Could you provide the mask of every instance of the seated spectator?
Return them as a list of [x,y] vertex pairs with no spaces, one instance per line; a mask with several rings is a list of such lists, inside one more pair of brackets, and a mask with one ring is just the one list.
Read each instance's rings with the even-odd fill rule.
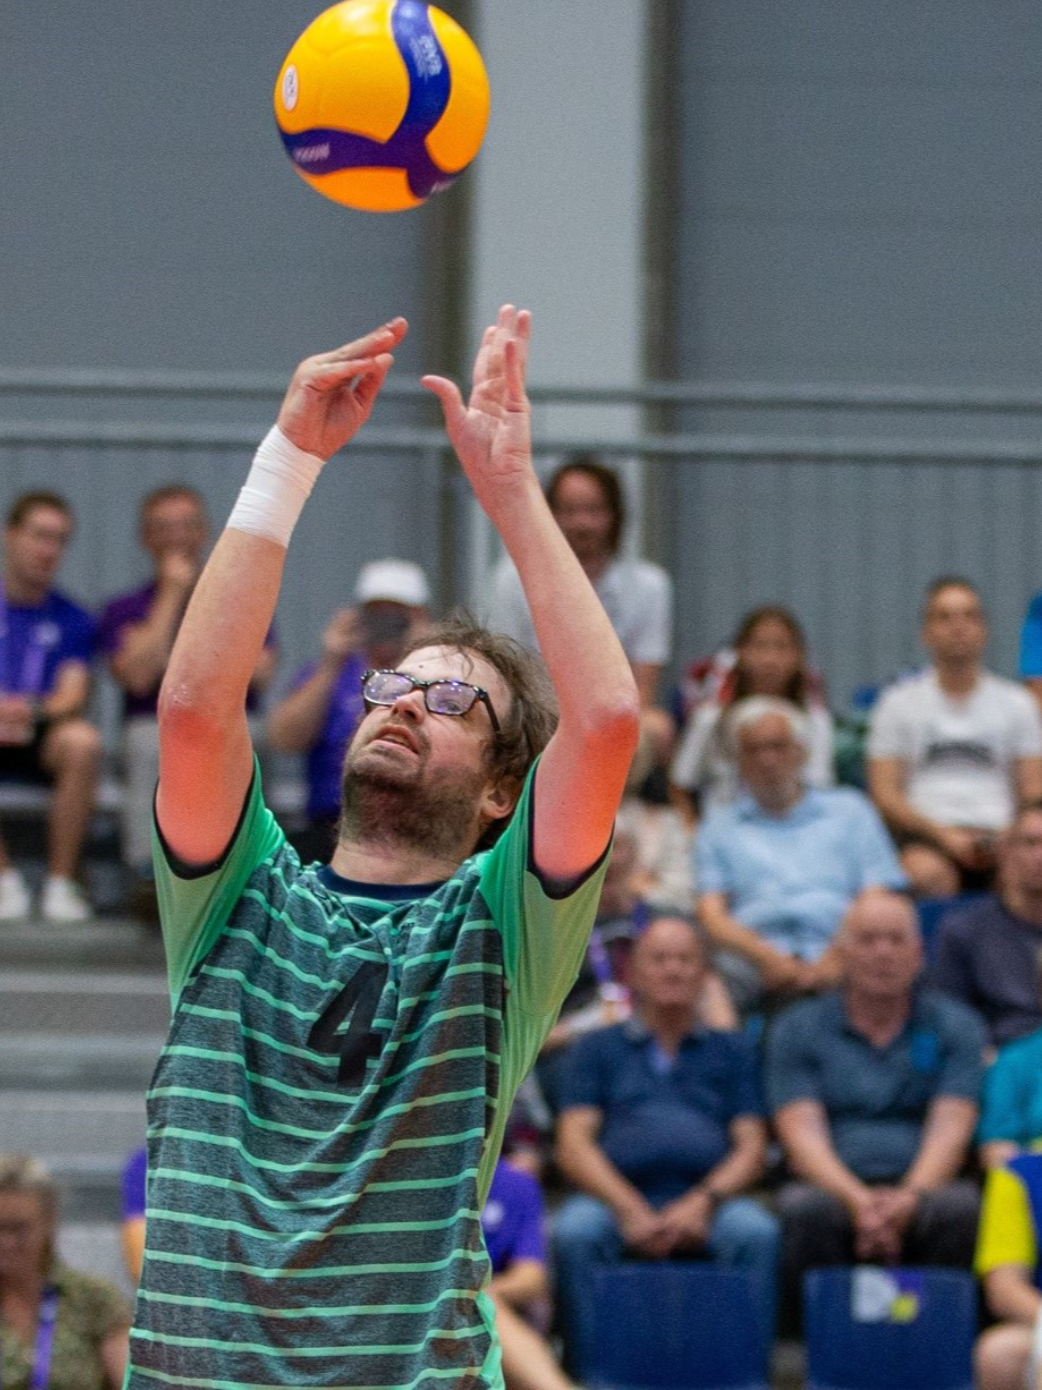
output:
[[[656,743],[656,761],[667,759],[673,735],[672,719],[665,710],[654,707],[661,673],[672,654],[672,581],[661,566],[620,553],[626,519],[623,491],[617,474],[592,454],[575,454],[550,477],[545,490],[552,513],[591,582],[632,665],[644,712],[644,726]],[[488,626],[506,633],[531,649],[538,649],[536,634],[516,569],[505,556],[493,574]]]
[[[566,1050],[581,1035],[629,1017],[629,962],[635,939],[656,916],[690,915],[695,900],[690,867],[689,837],[672,807],[648,805],[632,789],[642,786],[651,756],[648,739],[642,737],[617,818],[611,853],[603,882],[596,920],[580,972],[543,1046],[535,1071],[546,1104],[554,1114],[559,1108],[562,1077],[568,1065]],[[726,1030],[738,1027],[739,1019],[723,980],[715,968],[706,970],[698,1005],[699,1021],[703,1027]]]
[[982,1165],[989,1169],[1007,1162],[1025,1152],[1042,1150],[1042,1028],[1004,1045],[985,1073],[980,1118],[977,1134]]
[[641,1259],[712,1258],[745,1268],[753,1278],[768,1334],[772,1331],[776,1283],[777,1222],[759,1203],[745,1195],[765,1171],[766,1137],[753,1045],[743,1033],[706,1030],[697,1019],[706,968],[706,947],[699,929],[678,917],[653,920],[635,944],[632,961],[633,1018],[584,1037],[575,1045],[565,1084],[556,1151],[557,1166],[580,1193],[563,1202],[554,1224],[559,1306],[570,1368],[587,1365],[593,1315],[590,1272],[594,1264],[615,1262],[627,1256]]
[[744,617],[733,640],[733,663],[722,674],[711,694],[694,709],[685,725],[670,770],[671,781],[695,800],[702,815],[712,808],[733,803],[740,787],[734,745],[728,726],[728,715],[750,695],[785,699],[803,710],[807,721],[808,753],[804,774],[807,785],[825,787],[833,785],[833,721],[819,680],[808,665],[803,631],[794,616],[784,607],[768,606],[753,610]]
[[[203,495],[187,484],[172,483],[153,490],[141,500],[139,515],[139,543],[149,558],[153,573],[145,585],[111,599],[102,612],[98,643],[108,662],[109,671],[123,692],[123,750],[125,798],[122,822],[122,856],[136,880],[132,892],[137,908],[150,911],[152,803],[159,772],[157,705],[159,689],[182,618],[202,568],[209,532]],[[274,635],[270,632],[251,684],[248,708],[256,714],[260,695],[273,677],[276,661]]]
[[542,1332],[548,1322],[549,1300],[542,1191],[536,1179],[503,1158],[498,1161],[481,1219],[483,1233],[492,1268],[492,1277],[487,1290],[496,1308],[496,1325],[500,1340],[506,1390],[571,1390],[573,1384],[560,1368]]
[[864,890],[875,887],[903,888],[905,880],[882,822],[866,798],[852,788],[807,789],[803,778],[809,743],[805,714],[789,702],[753,696],[735,707],[729,718],[743,790],[733,805],[710,813],[700,829],[696,844],[699,915],[717,951],[716,963],[741,1013],[776,1004],[790,994],[826,989],[838,980],[839,960],[832,941],[848,905]]
[[979,1337],[974,1354],[977,1390],[1037,1390],[1042,1380],[1042,1294],[1040,1288],[1039,1242],[1042,1237],[1042,1170],[1042,1155],[1030,1155],[989,1171],[985,1181],[974,1269],[982,1281],[986,1310],[998,1322]]
[[0,1155],[0,1381],[6,1390],[103,1390],[120,1390],[127,1366],[131,1311],[121,1292],[107,1281],[70,1269],[56,1256],[57,1194],[53,1181],[40,1162],[19,1153]]
[[617,905],[606,902],[611,896],[608,883],[602,893],[601,917],[610,916],[613,905],[618,916],[630,915],[638,903],[646,911],[671,911],[689,916],[694,906],[694,883],[691,866],[691,833],[678,812],[650,788],[649,779],[655,755],[652,737],[644,733],[632,764],[625,791],[616,819],[613,865],[609,870],[613,890],[619,895]]
[[968,1158],[978,1113],[984,1026],[967,1007],[917,983],[922,965],[922,948],[914,905],[902,896],[874,891],[861,895],[848,913],[836,944],[845,981],[841,989],[796,1004],[775,1019],[767,1035],[765,1073],[767,1100],[789,1169],[797,1180],[781,1188],[777,1205],[782,1224],[782,1287],[795,1303],[807,1268],[865,1261],[971,1267],[980,1195],[975,1182],[959,1178]]
[[[94,801],[101,751],[100,734],[84,717],[89,697],[95,626],[93,618],[54,587],[53,582],[75,528],[72,509],[64,498],[50,492],[31,492],[17,498],[8,511],[4,536],[3,584],[0,588],[0,778],[49,783],[53,788],[48,820],[47,874],[38,909],[51,921],[76,922],[90,918],[91,908],[75,879]],[[0,922],[25,918],[33,905],[24,876],[14,867],[0,837]]]
[[1042,799],[1042,716],[1030,695],[1019,685],[988,672],[982,664],[989,630],[979,595],[968,581],[946,577],[929,586],[922,625],[922,641],[933,662],[927,671],[889,687],[872,709],[868,745],[868,782],[871,795],[900,846],[902,860],[916,896],[941,897],[990,885],[995,866],[997,835],[1011,824],[1018,805]]
[[273,751],[306,754],[308,827],[305,836],[294,838],[302,859],[327,858],[332,851],[341,804],[341,784],[345,748],[365,711],[360,685],[367,669],[393,669],[428,621],[429,587],[423,568],[406,560],[386,559],[365,564],[359,573],[354,590],[355,607],[335,612],[323,633],[321,656],[294,675],[289,693],[274,706],[268,720],[268,740]]
[[985,1020],[991,1045],[997,1048],[1042,1027],[1042,994],[1039,987],[1040,952],[1042,948],[1042,801],[1025,806],[999,841],[999,873],[996,893],[952,908],[939,921],[930,981],[938,988],[975,1009]]

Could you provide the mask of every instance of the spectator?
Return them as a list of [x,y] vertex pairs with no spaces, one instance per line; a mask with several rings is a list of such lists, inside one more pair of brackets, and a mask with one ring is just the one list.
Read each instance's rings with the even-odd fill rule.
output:
[[535,1178],[501,1158],[495,1169],[489,1194],[482,1212],[482,1228],[492,1268],[488,1292],[495,1306],[496,1325],[502,1348],[502,1361],[506,1390],[571,1390],[573,1383],[564,1375],[542,1333],[548,1320],[549,1302],[542,1191]]
[[753,696],[735,707],[729,718],[743,790],[733,806],[710,812],[699,833],[696,845],[699,914],[717,950],[716,963],[740,1011],[747,1012],[794,994],[833,986],[839,975],[839,958],[832,941],[848,905],[864,890],[875,887],[902,888],[905,879],[881,820],[865,797],[852,788],[808,789],[802,780],[809,739],[805,714],[788,701]]
[[50,1390],[120,1390],[127,1365],[130,1310],[121,1292],[108,1282],[70,1269],[56,1255],[57,1193],[51,1177],[39,1162],[21,1154],[0,1154],[0,1381],[7,1390],[32,1390],[46,1386]]
[[1042,1028],[1003,1046],[984,1077],[981,1117],[977,1134],[982,1165],[989,1169],[1042,1146]]
[[996,892],[952,909],[939,921],[931,978],[936,987],[974,1008],[985,1019],[991,1045],[997,1048],[1042,1027],[1042,996],[1040,978],[1042,943],[1042,801],[1025,806],[999,841],[999,872]]
[[[655,738],[657,752],[661,757],[672,736],[672,721],[664,711],[654,709],[660,676],[672,653],[672,582],[661,566],[619,554],[626,519],[623,492],[617,474],[590,454],[577,454],[568,459],[551,477],[545,490],[551,511],[590,580],[631,663],[645,714],[645,726]],[[535,632],[517,572],[506,557],[493,575],[490,624],[531,648],[537,649]]]
[[687,722],[671,766],[671,778],[675,785],[696,799],[700,812],[733,803],[739,788],[733,741],[728,730],[728,715],[746,698],[759,695],[787,700],[802,709],[807,720],[808,752],[804,777],[809,786],[824,787],[833,785],[833,722],[819,680],[809,666],[803,632],[795,617],[784,607],[768,606],[755,609],[744,617],[733,640],[733,661],[708,697],[695,708]]
[[978,1185],[959,1176],[967,1160],[978,1112],[984,1030],[977,1016],[963,1005],[917,983],[923,955],[914,905],[900,895],[875,892],[863,894],[848,912],[837,945],[844,976],[843,989],[797,1003],[776,1019],[768,1034],[765,1070],[766,1097],[794,1182],[783,1187],[777,1202],[782,1224],[782,1287],[795,1301],[806,1269],[862,1261],[971,1267],[978,1209]]
[[886,689],[871,713],[868,749],[869,792],[901,846],[902,860],[917,896],[945,896],[990,883],[995,864],[997,835],[1012,822],[1017,806],[1042,798],[1042,716],[1030,695],[1021,686],[985,671],[982,661],[989,630],[979,595],[969,581],[946,577],[929,586],[924,613],[921,639],[933,662],[929,670]]
[[[136,878],[132,892],[139,907],[146,911],[150,904],[152,802],[159,769],[157,706],[159,688],[179,626],[202,568],[209,532],[204,500],[198,491],[185,483],[172,483],[153,490],[141,500],[139,515],[139,543],[151,560],[153,573],[146,585],[111,599],[103,610],[98,641],[112,675],[123,692],[125,801],[122,828],[122,857]],[[249,708],[255,713],[259,696],[274,674],[276,655],[273,632],[269,636],[250,687]]]
[[599,919],[606,922],[614,918],[630,921],[635,929],[643,925],[650,911],[690,914],[694,905],[694,883],[691,864],[692,836],[678,812],[660,797],[648,779],[654,764],[653,742],[646,731],[642,736],[628,775],[625,793],[617,815],[612,854],[601,895]]
[[307,832],[295,845],[303,859],[326,858],[332,851],[340,811],[342,771],[345,747],[366,710],[360,688],[367,669],[394,669],[404,652],[416,643],[428,620],[429,586],[423,568],[407,560],[386,559],[366,564],[359,573],[354,590],[355,607],[336,611],[323,633],[321,656],[296,674],[289,693],[271,710],[268,729],[269,746],[275,751],[307,754]]
[[746,1193],[765,1171],[766,1135],[752,1043],[743,1033],[710,1031],[699,1026],[697,1010],[706,970],[705,944],[697,927],[679,918],[658,918],[637,938],[632,959],[633,1018],[580,1039],[573,1051],[558,1128],[557,1163],[579,1193],[562,1204],[554,1225],[559,1301],[570,1367],[587,1365],[592,1314],[590,1272],[594,1264],[616,1262],[626,1254],[647,1260],[707,1255],[746,1268],[754,1280],[766,1332],[773,1328],[778,1230],[774,1218]]
[[[51,921],[76,922],[90,918],[91,909],[75,878],[93,804],[101,752],[100,734],[84,717],[89,695],[95,624],[91,616],[52,585],[74,530],[73,510],[65,499],[51,492],[29,492],[18,497],[8,511],[4,536],[3,584],[0,590],[0,777],[53,784],[48,823],[47,873],[40,900],[40,913]],[[32,906],[25,877],[15,869],[0,837],[0,922],[26,917]]]
[[1039,1243],[1042,1233],[1039,1217],[1042,1194],[1042,1155],[1034,1154],[990,1170],[986,1175],[974,1268],[982,1281],[987,1312],[998,1321],[981,1335],[975,1349],[976,1386],[981,1390],[1038,1390],[1042,1368],[1042,1295],[1040,1287]]

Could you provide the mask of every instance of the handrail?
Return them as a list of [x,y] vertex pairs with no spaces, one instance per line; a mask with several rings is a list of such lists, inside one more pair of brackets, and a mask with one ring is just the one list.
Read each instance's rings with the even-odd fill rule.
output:
[[[585,405],[660,405],[770,409],[881,410],[968,413],[1042,413],[1042,391],[984,387],[964,388],[851,384],[663,381],[631,386],[603,387],[531,384],[530,397],[540,404]],[[201,396],[234,398],[280,396],[286,387],[285,375],[267,372],[209,372],[147,369],[0,368],[0,394],[61,394]],[[390,379],[382,390],[387,399],[430,401],[430,395],[416,382]]]
[[[819,463],[946,463],[1036,466],[1042,463],[1042,442],[999,440],[992,441],[936,440],[842,437],[825,438],[770,435],[677,433],[668,435],[635,433],[603,439],[583,434],[582,447],[607,456],[686,461],[720,460]],[[256,425],[74,421],[14,421],[0,419],[0,445],[15,446],[201,449],[216,451],[253,450],[259,439]],[[369,425],[357,447],[369,452],[441,452],[450,448],[442,428]],[[537,428],[533,435],[537,454],[561,454],[576,448],[576,439],[541,433]]]

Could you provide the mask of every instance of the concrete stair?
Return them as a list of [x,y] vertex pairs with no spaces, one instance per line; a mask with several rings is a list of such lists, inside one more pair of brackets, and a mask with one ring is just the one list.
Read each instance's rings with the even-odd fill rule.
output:
[[168,1028],[169,1006],[162,947],[156,932],[130,920],[103,918],[89,924],[61,927],[39,921],[0,928],[0,1150],[28,1151],[45,1161],[55,1175],[62,1190],[62,1220],[71,1225],[117,1221],[120,1209],[120,1173],[127,1155],[145,1141],[145,1091]]

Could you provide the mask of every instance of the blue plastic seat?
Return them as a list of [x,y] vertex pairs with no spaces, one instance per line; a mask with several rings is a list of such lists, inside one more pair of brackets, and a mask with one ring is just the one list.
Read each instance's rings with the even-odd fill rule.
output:
[[709,1263],[687,1262],[635,1262],[595,1267],[593,1275],[596,1310],[593,1362],[583,1369],[583,1380],[591,1387],[609,1387],[613,1390],[768,1390],[768,1348],[749,1277],[742,1271]]
[[804,1323],[807,1358],[807,1390],[973,1390],[972,1350],[977,1328],[977,1283],[968,1271],[939,1268],[876,1268],[860,1266],[812,1270],[804,1278]]

